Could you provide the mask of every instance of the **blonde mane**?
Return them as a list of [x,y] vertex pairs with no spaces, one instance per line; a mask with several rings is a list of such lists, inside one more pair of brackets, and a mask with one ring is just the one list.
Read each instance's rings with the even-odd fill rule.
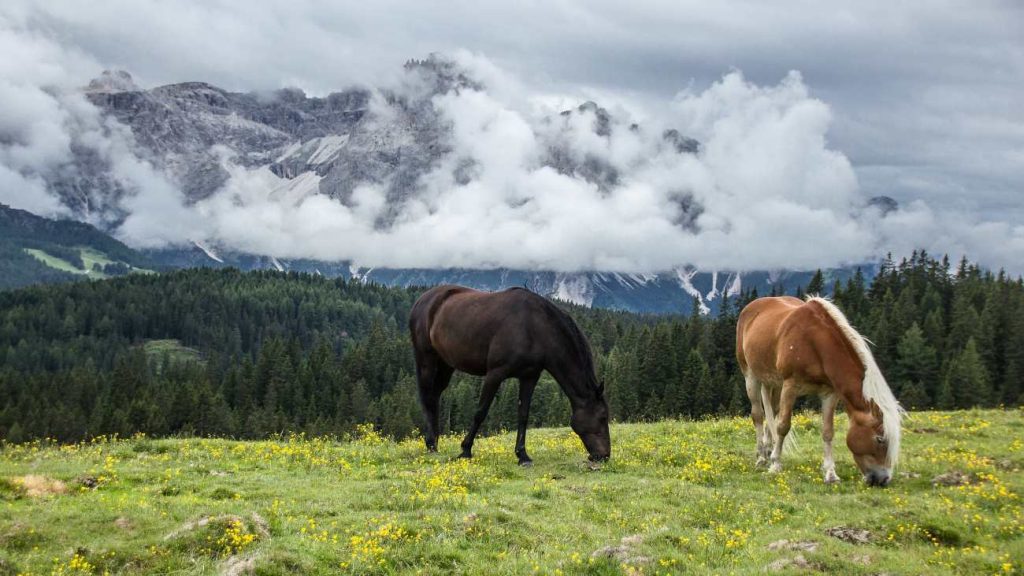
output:
[[807,296],[807,302],[816,302],[825,310],[854,349],[864,368],[864,379],[862,385],[862,394],[866,401],[875,403],[882,415],[883,436],[888,442],[887,458],[889,466],[894,469],[897,465],[900,451],[901,423],[905,411],[899,403],[887,383],[878,366],[868,345],[869,341],[857,332],[849,323],[846,317],[830,300],[817,296]]

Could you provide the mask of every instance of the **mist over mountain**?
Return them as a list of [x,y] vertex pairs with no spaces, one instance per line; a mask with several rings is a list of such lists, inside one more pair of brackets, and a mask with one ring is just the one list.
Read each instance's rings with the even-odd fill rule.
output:
[[[102,227],[137,248],[158,248],[202,243],[265,256],[353,262],[356,266],[402,268],[509,268],[563,272],[594,271],[660,273],[691,265],[707,270],[803,269],[869,260],[877,255],[876,227],[885,214],[859,195],[849,161],[824,143],[830,115],[827,105],[811,97],[796,72],[775,86],[756,87],[734,71],[703,93],[681,93],[662,117],[614,104],[537,97],[483,57],[462,53],[407,61],[400,81],[387,87],[353,87],[323,96],[309,96],[294,88],[260,93],[234,93],[200,81],[143,89],[124,71],[108,71],[77,90],[42,90],[62,140],[49,157],[23,153],[42,143],[33,131],[7,130],[4,165],[24,183],[16,199],[31,194],[30,210],[69,214]],[[779,236],[779,224],[800,222]]]

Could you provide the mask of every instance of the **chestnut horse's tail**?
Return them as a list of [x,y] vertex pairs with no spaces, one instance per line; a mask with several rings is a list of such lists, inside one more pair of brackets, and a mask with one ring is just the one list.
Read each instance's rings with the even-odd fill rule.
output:
[[882,415],[883,432],[888,444],[887,460],[890,467],[895,468],[899,458],[901,438],[901,422],[905,411],[899,403],[887,383],[878,366],[868,345],[868,340],[861,335],[851,326],[843,313],[829,300],[815,296],[807,297],[807,302],[816,302],[825,310],[854,349],[863,366],[864,372],[864,379],[862,383],[862,393],[865,400],[876,405]]

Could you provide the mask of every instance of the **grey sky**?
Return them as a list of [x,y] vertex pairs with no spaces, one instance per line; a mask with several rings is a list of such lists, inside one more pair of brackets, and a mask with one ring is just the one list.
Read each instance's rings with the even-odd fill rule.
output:
[[1024,3],[1014,1],[840,2],[649,1],[397,2],[226,1],[160,2],[149,0],[112,0],[86,4],[73,0],[28,1],[8,0],[0,11],[0,24],[47,37],[98,68],[72,70],[81,84],[107,66],[127,69],[144,86],[187,80],[203,80],[238,91],[295,86],[320,94],[356,83],[379,84],[393,80],[405,59],[462,49],[481,54],[538,93],[576,94],[626,103],[635,102],[657,112],[681,90],[701,91],[735,68],[756,85],[776,85],[792,69],[800,72],[811,96],[831,105],[833,116],[827,144],[850,158],[864,195],[888,194],[904,204],[923,199],[931,208],[999,222],[1012,228],[1024,225],[1024,56]]

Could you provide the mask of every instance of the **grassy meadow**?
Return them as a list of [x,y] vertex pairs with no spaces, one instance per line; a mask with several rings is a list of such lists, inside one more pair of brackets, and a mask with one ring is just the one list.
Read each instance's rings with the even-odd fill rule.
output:
[[517,467],[512,433],[479,439],[473,460],[456,460],[459,438],[444,437],[438,454],[426,454],[419,439],[391,442],[367,428],[344,440],[291,437],[255,442],[214,439],[104,439],[73,445],[28,444],[0,449],[0,574],[566,574],[727,574],[827,572],[849,574],[1020,574],[1024,560],[1024,410],[1011,409],[916,413],[906,422],[905,455],[893,486],[882,489],[863,486],[844,443],[845,419],[840,416],[836,441],[840,485],[822,483],[818,415],[800,413],[794,422],[799,446],[785,458],[785,471],[775,476],[753,467],[753,430],[747,418],[614,425],[612,461],[596,468],[588,465],[580,442],[567,428],[530,430],[528,442],[535,466]]

